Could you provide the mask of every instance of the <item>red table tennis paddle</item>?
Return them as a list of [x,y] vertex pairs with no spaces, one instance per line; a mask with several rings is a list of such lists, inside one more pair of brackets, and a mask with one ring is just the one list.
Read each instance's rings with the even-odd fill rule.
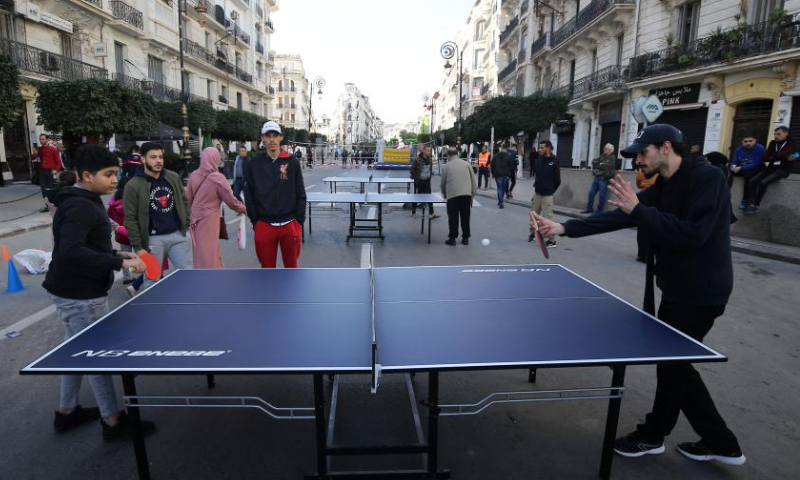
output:
[[545,244],[543,238],[540,233],[538,223],[531,211],[530,216],[531,221],[534,228],[534,233],[536,241],[539,246],[542,253],[545,259],[549,259],[549,253]]
[[157,258],[151,253],[146,253],[139,256],[139,257],[145,265],[146,268],[145,275],[149,280],[156,280],[160,279],[162,271],[161,269],[161,265]]

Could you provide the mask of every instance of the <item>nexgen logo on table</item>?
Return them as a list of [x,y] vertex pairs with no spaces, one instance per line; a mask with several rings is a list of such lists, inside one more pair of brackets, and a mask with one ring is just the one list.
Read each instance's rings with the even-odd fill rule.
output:
[[85,350],[72,355],[72,357],[110,357],[114,358],[126,356],[127,357],[217,357],[231,352],[230,350],[224,351],[143,351],[118,350]]

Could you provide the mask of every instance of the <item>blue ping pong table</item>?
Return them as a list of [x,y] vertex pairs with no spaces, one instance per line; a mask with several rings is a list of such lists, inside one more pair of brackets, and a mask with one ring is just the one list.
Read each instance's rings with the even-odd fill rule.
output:
[[[338,193],[338,184],[358,184],[358,193],[364,193],[367,191],[366,186],[370,184],[377,184],[377,193],[382,193],[382,185],[396,185],[405,186],[406,193],[411,193],[411,187],[414,183],[413,179],[406,177],[387,177],[383,176],[375,177],[371,174],[368,176],[361,177],[353,176],[332,176],[323,178],[323,183],[329,183],[330,193]],[[354,191],[353,187],[348,190]]]
[[[178,270],[23,369],[22,374],[104,373],[122,375],[125,401],[134,427],[133,443],[140,480],[151,478],[138,410],[148,407],[251,407],[280,419],[315,420],[316,472],[306,478],[449,478],[449,471],[438,467],[439,417],[474,415],[505,402],[513,405],[546,401],[603,399],[609,401],[599,471],[600,478],[609,478],[627,365],[673,362],[715,362],[726,358],[560,265],[516,265],[326,269]],[[336,445],[332,440],[333,418],[326,420],[326,410],[336,410],[325,398],[326,375],[369,374],[375,392],[382,374],[427,372],[427,400],[420,404],[427,409],[427,435],[417,443],[401,445]],[[313,381],[313,406],[277,407],[257,397],[179,396],[137,395],[135,375],[245,374],[308,374]],[[498,392],[469,404],[440,404],[439,374],[453,370],[524,369],[550,367],[611,367],[611,385],[569,389]],[[390,454],[427,455],[424,469],[375,472],[339,472],[330,470],[327,460],[344,455],[385,455]],[[431,289],[430,284],[448,288]]]

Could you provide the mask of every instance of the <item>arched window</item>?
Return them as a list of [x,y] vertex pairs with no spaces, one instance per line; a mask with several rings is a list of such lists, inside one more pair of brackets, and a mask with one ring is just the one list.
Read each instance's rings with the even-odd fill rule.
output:
[[474,40],[482,40],[484,36],[486,28],[486,21],[482,20],[478,22],[477,23],[475,29],[475,36]]

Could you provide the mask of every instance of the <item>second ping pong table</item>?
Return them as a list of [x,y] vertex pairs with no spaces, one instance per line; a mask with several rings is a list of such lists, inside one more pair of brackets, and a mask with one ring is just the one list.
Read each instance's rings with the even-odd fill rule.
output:
[[[608,480],[627,365],[726,361],[725,357],[560,265],[465,266],[322,269],[178,270],[24,368],[21,374],[117,374],[123,377],[124,397],[134,429],[133,443],[140,480],[151,478],[139,411],[147,407],[241,407],[257,409],[276,419],[315,420],[316,472],[306,478],[449,478],[449,472],[438,467],[439,418],[475,415],[495,406],[552,401],[609,400],[598,475]],[[417,443],[397,445],[341,445],[334,442],[335,390],[326,401],[326,375],[369,374],[373,392],[377,391],[382,374],[427,372],[427,400],[419,403],[427,412],[427,435]],[[307,407],[280,407],[254,396],[137,394],[136,375],[224,374],[308,374],[313,382],[313,403]],[[496,392],[468,404],[440,404],[439,377],[443,372],[543,368],[551,367],[611,367],[611,386]],[[427,455],[424,469],[372,472],[331,471],[327,460],[345,455]],[[177,434],[162,426],[159,435]],[[431,289],[429,285],[446,285],[448,289]]]
[[322,182],[329,183],[330,193],[338,193],[338,185],[342,183],[349,184],[359,184],[358,193],[364,193],[367,191],[366,186],[370,184],[377,184],[377,193],[382,193],[382,185],[404,185],[407,193],[411,193],[411,187],[414,183],[413,179],[406,177],[377,177],[370,175],[365,177],[349,176],[337,176],[325,177]]
[[[428,243],[431,243],[431,227],[433,218],[431,205],[436,204],[446,204],[446,200],[437,194],[374,193],[370,192],[358,193],[324,193],[308,192],[307,197],[307,207],[308,211],[307,220],[309,235],[312,231],[313,205],[337,204],[344,203],[349,205],[349,232],[346,238],[346,243],[355,238],[378,239],[385,240],[383,220],[384,210],[387,206],[394,204],[401,205],[413,203],[421,204],[421,226],[420,235],[424,234],[426,223],[428,232]],[[377,212],[374,218],[358,215],[358,209],[359,205],[375,205]]]

